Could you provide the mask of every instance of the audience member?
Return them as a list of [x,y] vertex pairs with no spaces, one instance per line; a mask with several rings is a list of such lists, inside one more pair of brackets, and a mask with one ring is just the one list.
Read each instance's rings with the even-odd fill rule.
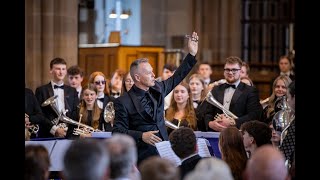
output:
[[230,168],[226,162],[220,159],[213,157],[211,158],[204,158],[198,163],[193,171],[186,175],[185,179],[183,180],[232,180],[234,179],[231,172]]
[[158,156],[154,156],[146,159],[142,161],[143,162],[139,165],[139,169],[141,174],[141,180],[180,180],[180,176],[178,168],[172,163],[174,162],[169,161]]
[[127,179],[136,180],[140,179],[139,175],[140,176],[136,166],[137,166],[137,151],[135,143],[132,137],[127,135],[121,134],[115,134],[110,138],[106,139],[107,148],[109,153],[110,159],[110,178],[113,180],[123,180]]
[[242,124],[240,129],[243,136],[243,142],[245,149],[249,156],[250,157],[253,152],[259,147],[266,144],[272,144],[271,142],[272,132],[268,125],[260,121],[254,120],[252,121],[246,122]]
[[187,173],[191,172],[195,167],[202,157],[198,155],[197,141],[196,137],[192,129],[187,127],[182,127],[178,129],[175,129],[169,136],[169,140],[171,144],[172,149],[175,153],[181,160],[181,164],[179,167],[180,171],[181,179],[183,179]]
[[271,145],[264,145],[260,147],[252,154],[252,157],[248,160],[245,172],[243,176],[244,180],[282,180],[290,179],[290,176],[288,176],[288,171],[285,165],[285,159],[282,153]]
[[49,169],[51,165],[49,154],[47,149],[42,145],[26,145],[25,148],[25,162],[24,166],[25,168],[24,179],[27,180],[48,180],[49,178],[49,173],[50,175]]
[[259,102],[259,96],[258,91],[255,87],[249,86],[245,84],[240,81],[240,75],[239,71],[241,70],[242,62],[241,58],[234,56],[230,57],[226,58],[224,69],[224,76],[227,82],[227,83],[219,85],[212,89],[211,94],[218,102],[222,104],[224,108],[228,110],[238,117],[236,119],[230,118],[225,115],[222,110],[213,105],[208,103],[205,118],[205,125],[209,127],[212,131],[221,131],[227,127],[232,125],[236,125],[238,129],[245,122],[255,119],[260,120],[263,108]]
[[109,162],[110,160],[108,152],[105,147],[101,141],[96,139],[87,138],[85,139],[78,139],[73,141],[66,151],[64,156],[63,163],[63,179],[70,180],[105,180],[109,179]]
[[248,158],[246,152],[243,142],[243,138],[241,132],[235,127],[228,127],[221,132],[219,136],[219,149],[221,153],[221,157],[229,166],[231,170],[233,176],[235,180],[241,180],[242,178],[242,173],[244,172]]

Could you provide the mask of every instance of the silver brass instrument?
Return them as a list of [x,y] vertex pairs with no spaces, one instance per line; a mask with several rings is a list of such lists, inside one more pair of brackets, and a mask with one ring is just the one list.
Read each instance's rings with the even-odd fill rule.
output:
[[[37,134],[39,130],[39,125],[37,124],[34,124],[30,125],[25,125],[25,140],[30,140],[31,135],[33,134]],[[25,118],[29,118],[29,115],[25,113]]]
[[206,96],[206,101],[218,108],[223,111],[223,112],[226,116],[234,119],[234,120],[238,119],[238,117],[232,113],[232,112],[227,109],[220,103],[214,98],[211,92],[209,92]]
[[110,101],[110,103],[109,101],[104,109],[103,115],[105,122],[113,124],[113,123],[115,116],[115,111],[113,102]]
[[58,117],[53,119],[51,122],[55,125],[59,127],[60,128],[66,129],[65,130],[66,132],[67,126],[65,123],[59,123],[61,113],[65,115],[67,111],[65,111],[59,112],[56,101],[56,99],[58,96],[59,95],[54,95],[56,96],[53,96],[49,98],[40,105],[43,107],[50,105],[50,106],[54,111],[57,115]]
[[173,129],[178,129],[179,127],[166,119],[164,119],[165,121],[165,125],[170,128]]
[[282,109],[280,110],[274,115],[272,120],[273,126],[275,130],[281,132],[280,141],[280,145],[281,145],[283,140],[285,137],[287,128],[289,127],[291,123],[294,118],[294,115],[290,107],[287,102],[286,97],[287,96],[283,96],[278,99],[277,99],[275,104],[277,104],[277,101],[281,101],[278,104],[278,108]]

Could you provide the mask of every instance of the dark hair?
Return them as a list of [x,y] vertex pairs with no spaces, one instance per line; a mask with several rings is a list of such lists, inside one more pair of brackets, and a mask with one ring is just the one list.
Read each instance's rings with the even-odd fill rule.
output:
[[251,121],[248,121],[242,124],[240,128],[243,134],[246,131],[249,135],[253,137],[257,145],[257,147],[259,147],[265,144],[271,144],[272,131],[266,123],[258,121],[259,120],[255,120]]
[[25,180],[38,179],[47,179],[46,174],[49,170],[50,165],[50,159],[48,151],[43,145],[26,145],[25,148],[25,172],[24,177]]
[[52,59],[50,63],[50,69],[54,68],[53,67],[53,65],[58,64],[62,64],[67,65],[66,61],[62,58],[57,57],[57,58]]
[[70,75],[78,75],[79,74],[82,78],[84,75],[84,71],[77,65],[72,65],[74,66],[69,67],[67,71],[67,74]]
[[163,67],[163,69],[167,69],[171,71],[172,72],[176,70],[177,68],[177,66],[173,64],[169,63],[165,64]]
[[170,133],[169,138],[170,143],[173,150],[178,157],[182,159],[187,157],[194,153],[196,149],[196,143],[197,145],[196,138],[196,137],[192,129],[187,127],[182,127],[177,129],[176,129]]
[[289,84],[288,89],[290,94],[293,98],[295,95],[295,81],[293,81]]

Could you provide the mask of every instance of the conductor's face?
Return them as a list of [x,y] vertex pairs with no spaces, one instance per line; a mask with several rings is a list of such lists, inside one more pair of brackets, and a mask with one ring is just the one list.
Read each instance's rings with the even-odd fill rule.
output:
[[155,74],[153,73],[153,69],[149,63],[141,63],[139,66],[138,71],[136,75],[136,77],[137,83],[141,85],[141,86],[146,88],[151,87],[155,85]]

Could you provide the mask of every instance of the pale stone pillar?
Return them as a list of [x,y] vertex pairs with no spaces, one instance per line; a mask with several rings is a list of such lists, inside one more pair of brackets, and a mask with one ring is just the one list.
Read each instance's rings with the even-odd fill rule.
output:
[[64,58],[67,62],[67,67],[78,64],[78,0],[32,0],[30,1],[26,1],[26,19],[25,23],[26,29],[26,50],[25,54],[26,58],[25,60],[26,68],[26,85],[34,90],[38,86],[47,83],[51,77],[49,73],[49,65],[51,60],[56,57]]

